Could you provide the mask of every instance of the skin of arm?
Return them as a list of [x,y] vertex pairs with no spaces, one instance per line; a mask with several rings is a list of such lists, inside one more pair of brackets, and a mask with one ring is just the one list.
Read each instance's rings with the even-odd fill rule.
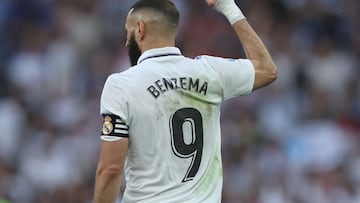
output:
[[232,25],[242,45],[247,56],[247,58],[251,60],[254,66],[255,72],[255,80],[253,90],[260,88],[267,85],[276,80],[277,76],[277,68],[271,56],[262,41],[256,33],[252,28],[246,19],[241,20]]
[[128,138],[123,138],[116,141],[111,142],[103,141],[101,143],[100,155],[97,169],[96,174],[95,184],[94,199],[94,203],[115,203],[116,200],[119,193],[123,176],[124,164],[128,148]]
[[[248,59],[252,61],[255,71],[255,80],[253,90],[263,87],[267,85],[276,80],[277,76],[277,68],[271,56],[262,41],[245,18],[236,22],[232,26],[236,33],[243,47]],[[231,0],[205,0],[210,7],[214,7],[218,1],[225,1],[230,4]]]

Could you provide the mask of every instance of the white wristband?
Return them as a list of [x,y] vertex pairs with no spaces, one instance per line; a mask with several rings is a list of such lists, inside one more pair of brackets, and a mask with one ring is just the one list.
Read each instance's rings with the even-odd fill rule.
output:
[[[218,0],[216,6],[215,4],[215,9],[220,12],[227,18],[231,25],[232,25],[238,21],[244,19],[245,17],[241,10],[240,9],[235,3],[233,0],[230,1],[226,0]],[[228,2],[225,2],[226,1]]]

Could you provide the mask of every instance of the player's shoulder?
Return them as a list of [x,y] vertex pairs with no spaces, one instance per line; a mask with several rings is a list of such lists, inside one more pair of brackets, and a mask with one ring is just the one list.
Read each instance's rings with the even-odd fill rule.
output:
[[249,59],[237,58],[230,58],[218,56],[204,55],[200,55],[198,56],[197,56],[193,59],[195,60],[207,62],[225,62],[225,63],[229,62],[240,63]]
[[221,64],[229,60],[233,60],[232,59],[228,59],[221,57],[217,56],[205,55],[199,55],[194,58],[195,63],[199,63],[212,68],[215,66],[218,66],[218,64]]
[[195,59],[193,60],[198,61],[204,61],[219,60],[224,60],[225,58],[219,56],[205,55],[199,55],[193,58]]
[[131,67],[121,72],[114,73],[110,74],[107,78],[107,82],[112,83],[120,83],[127,82],[128,79],[129,81],[131,77],[134,77],[134,70],[136,70],[136,66],[132,67]]
[[121,73],[114,73],[110,74],[107,78],[105,82],[105,86],[113,86],[119,84],[117,83],[122,81],[121,80],[122,76]]
[[236,67],[234,68],[241,67],[253,67],[253,65],[250,59],[242,58],[228,58],[216,56],[205,55],[201,55],[196,57],[195,56],[195,60],[201,61],[209,67],[210,67],[218,71],[218,70],[222,71],[224,68],[225,67]]
[[113,89],[114,88],[118,89],[122,89],[126,86],[123,84],[127,84],[127,77],[124,76],[123,72],[119,73],[113,73],[108,76],[105,82],[104,87],[105,88],[109,88]]
[[[203,66],[210,70],[217,69],[215,68],[222,66],[220,67],[227,65],[223,63],[225,63],[230,59],[223,58],[223,57],[207,55],[199,55],[195,57],[194,56],[193,62],[199,64],[197,65]],[[232,60],[231,58],[230,60]]]

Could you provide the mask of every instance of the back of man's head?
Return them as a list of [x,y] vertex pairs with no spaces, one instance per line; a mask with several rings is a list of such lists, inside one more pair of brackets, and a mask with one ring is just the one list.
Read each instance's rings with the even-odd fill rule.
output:
[[165,29],[164,31],[176,32],[179,22],[179,13],[175,5],[172,1],[168,0],[138,0],[132,7],[132,11],[131,15],[139,15],[140,17],[147,18],[142,20],[149,22],[147,23],[157,24]]

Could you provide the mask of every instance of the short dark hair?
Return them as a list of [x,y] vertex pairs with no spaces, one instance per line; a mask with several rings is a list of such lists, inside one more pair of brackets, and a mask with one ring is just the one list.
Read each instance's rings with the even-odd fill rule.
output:
[[169,24],[174,26],[177,27],[179,22],[179,13],[175,5],[172,1],[168,0],[139,0],[132,6],[133,12],[136,12],[143,9],[151,9],[164,15],[165,19],[167,20]]

